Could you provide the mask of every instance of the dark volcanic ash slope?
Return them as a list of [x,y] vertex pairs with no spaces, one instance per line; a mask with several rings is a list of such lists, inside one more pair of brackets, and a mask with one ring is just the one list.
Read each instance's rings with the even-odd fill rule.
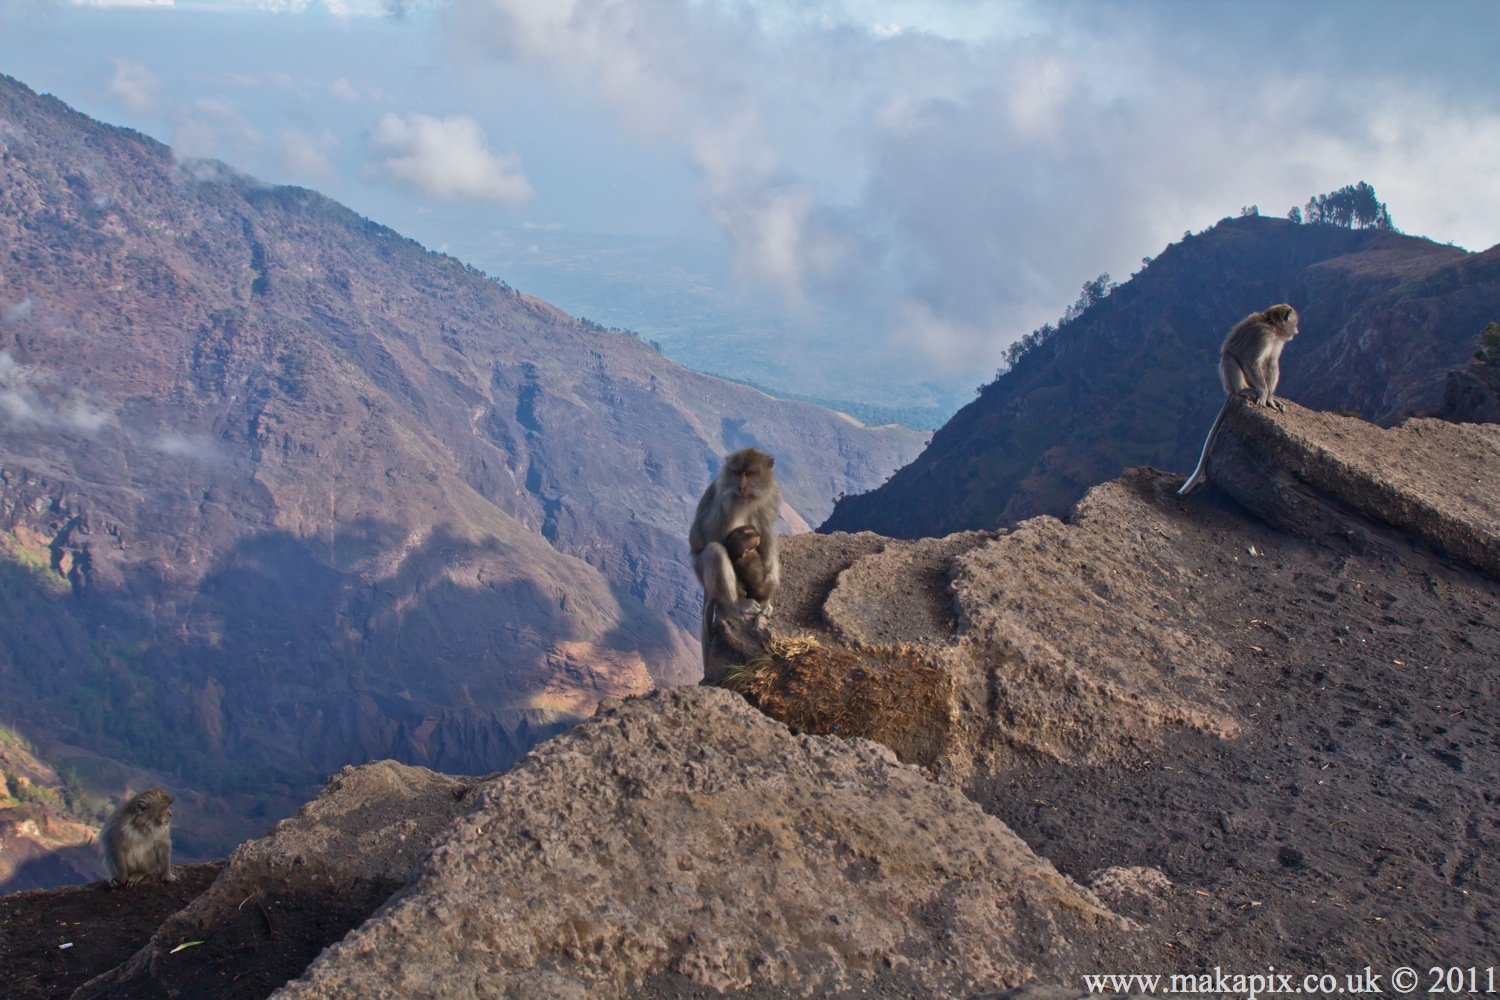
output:
[[1258,217],[1236,218],[1170,246],[1144,269],[1023,358],[938,431],[923,455],[878,490],[842,500],[822,530],[870,531],[901,538],[944,535],[955,531],[995,528],[1042,512],[1062,517],[1087,489],[1139,464],[1188,472],[1224,395],[1216,374],[1219,347],[1227,330],[1244,315],[1279,301],[1291,302],[1301,313],[1301,332],[1283,354],[1280,395],[1324,411],[1352,411],[1383,425],[1443,405],[1446,371],[1467,365],[1478,333],[1500,315],[1500,247],[1478,255],[1393,232],[1358,231]]
[[531,741],[589,710],[597,699],[695,677],[696,585],[685,562],[685,526],[697,497],[724,451],[753,442],[777,454],[792,522],[824,518],[836,493],[867,488],[916,452],[916,432],[868,428],[819,407],[785,402],[677,367],[631,336],[598,332],[305,189],[265,187],[212,163],[177,163],[168,149],[136,133],[99,124],[5,77],[0,79],[0,550],[0,587],[9,615],[0,637],[0,701],[24,708],[29,733],[242,787],[250,774],[298,784],[347,762],[384,756],[478,773],[508,765]]

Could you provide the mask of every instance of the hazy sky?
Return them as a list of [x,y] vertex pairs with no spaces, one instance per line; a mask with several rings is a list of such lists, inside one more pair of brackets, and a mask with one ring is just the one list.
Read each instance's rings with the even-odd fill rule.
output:
[[[1252,204],[1274,216],[1344,183],[1370,181],[1402,230],[1480,250],[1500,241],[1500,80],[1493,63],[1500,2],[986,2],[982,0],[164,0],[0,0],[0,69],[103,120],[139,128],[191,156],[215,156],[265,180],[309,185],[431,246],[478,258],[485,234],[538,234],[559,233],[667,237],[717,288],[716,309],[748,304],[779,315],[826,359],[841,351],[899,383],[948,374],[975,385],[992,373],[1006,344],[1063,311],[1085,280],[1107,270],[1121,281],[1166,244]],[[648,313],[674,294],[638,306],[623,298],[602,319],[650,331],[663,323]]]

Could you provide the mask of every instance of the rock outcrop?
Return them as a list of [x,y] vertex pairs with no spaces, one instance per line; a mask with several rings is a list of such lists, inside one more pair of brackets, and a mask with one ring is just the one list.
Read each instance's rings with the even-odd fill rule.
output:
[[1045,971],[1081,969],[1098,960],[1102,942],[1123,941],[1127,926],[958,792],[871,742],[792,734],[727,691],[696,688],[665,691],[603,708],[595,718],[538,748],[516,767],[484,788],[475,807],[440,837],[407,884],[382,910],[276,995],[282,998],[409,996],[567,998],[611,997],[659,972],[676,972],[714,990],[776,985],[823,993],[902,972],[934,996],[978,982],[1021,982]]
[[1413,418],[1387,430],[1352,417],[1309,411],[1288,402],[1285,416],[1246,400],[1234,400],[1226,413],[1225,429],[1210,457],[1210,479],[1237,501],[1267,521],[1307,537],[1349,537],[1364,534],[1348,517],[1348,512],[1411,533],[1434,550],[1500,578],[1500,425],[1453,423],[1437,419]]
[[[433,838],[472,805],[480,779],[442,775],[384,760],[334,774],[323,793],[262,838],[238,846],[209,890],[163,924],[146,946],[123,965],[86,983],[72,995],[79,1000],[149,996],[263,996],[300,970],[324,948],[361,923],[403,884],[415,859],[426,850]],[[222,971],[244,949],[260,952],[249,962],[236,966],[233,980]],[[259,951],[261,941],[273,939],[277,947]]]
[[[1500,586],[1491,556],[1500,534],[1492,485],[1500,475],[1500,428],[1415,419],[1391,430],[1290,405],[1286,414],[1236,404],[1210,464],[1211,486],[1179,498],[1180,477],[1141,467],[1090,491],[1065,522],[1037,516],[1008,531],[904,542],[869,534],[808,536],[786,540],[787,589],[775,619],[719,638],[717,673],[769,713],[805,731],[869,736],[961,780],[968,794],[1119,912],[1152,928],[1129,969],[1180,973],[1276,957],[1278,968],[1409,962],[1413,950],[1436,965],[1455,940],[1483,948],[1500,881],[1477,865],[1500,841],[1487,782],[1500,763],[1493,668],[1500,655]],[[1081,995],[1080,983],[1057,976],[1058,995]]]

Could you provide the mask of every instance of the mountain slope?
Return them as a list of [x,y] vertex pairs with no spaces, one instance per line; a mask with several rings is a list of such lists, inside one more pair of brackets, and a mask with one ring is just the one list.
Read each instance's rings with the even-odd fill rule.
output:
[[107,752],[150,767],[178,770],[217,790],[260,788],[262,811],[283,812],[307,782],[344,763],[381,755],[469,773],[505,767],[535,740],[591,710],[596,699],[695,679],[697,587],[686,564],[685,528],[694,503],[724,452],[752,442],[778,455],[791,524],[825,517],[837,492],[867,488],[917,452],[916,432],[866,428],[843,416],[686,371],[630,336],[596,331],[305,189],[265,187],[218,164],[175,161],[169,149],[136,133],[96,123],[6,77],[0,81],[0,542],[0,583],[17,613],[0,630],[0,694],[28,712],[32,736]]
[[919,459],[873,493],[844,498],[820,531],[873,531],[906,539],[1007,524],[1041,512],[1061,516],[1090,488],[1137,464],[1189,471],[1223,397],[1217,376],[1217,352],[1226,330],[1246,314],[1286,300],[1301,313],[1301,332],[1283,354],[1280,394],[1314,408],[1352,411],[1384,424],[1442,404],[1444,370],[1465,365],[1477,334],[1500,310],[1500,247],[1479,255],[1393,232],[1358,231],[1257,217],[1227,219],[1210,230],[1170,246],[1143,270],[1019,360],[940,430]]

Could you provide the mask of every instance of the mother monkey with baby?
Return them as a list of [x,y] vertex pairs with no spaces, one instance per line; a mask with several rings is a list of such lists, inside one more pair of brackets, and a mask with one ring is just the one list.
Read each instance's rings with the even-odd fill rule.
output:
[[779,562],[774,527],[781,503],[781,492],[773,471],[774,457],[756,449],[746,448],[730,454],[699,501],[688,537],[695,572],[703,589],[703,604],[701,637],[705,674],[709,671],[710,639],[715,622],[741,618],[751,613],[770,614],[772,598],[779,584]]

